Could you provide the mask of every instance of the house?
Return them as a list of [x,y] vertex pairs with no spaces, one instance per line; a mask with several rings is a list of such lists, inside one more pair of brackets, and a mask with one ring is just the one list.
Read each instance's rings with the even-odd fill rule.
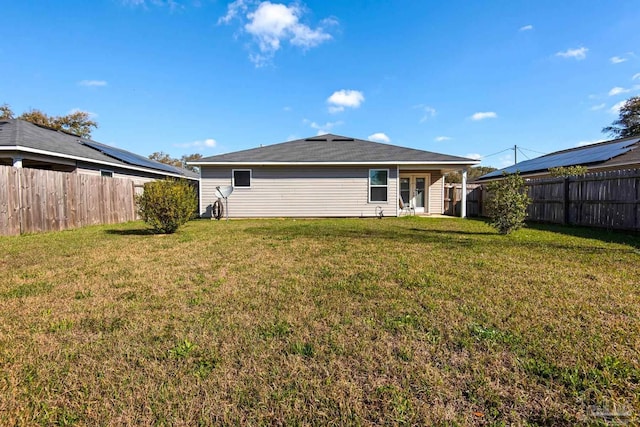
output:
[[217,200],[215,187],[232,185],[234,190],[228,201],[228,214],[233,217],[373,217],[382,209],[384,216],[400,216],[399,199],[413,206],[417,214],[443,214],[444,172],[461,169],[466,179],[466,167],[478,164],[477,160],[329,134],[256,148],[208,157],[189,163],[200,167],[200,203],[202,216],[210,216],[211,205]]
[[19,119],[0,119],[0,165],[41,169],[112,177],[129,178],[139,185],[152,180],[167,178],[183,178],[198,182],[198,175],[188,170],[167,165],[127,151],[65,132],[38,125]]
[[589,172],[599,172],[612,170],[640,168],[640,136],[631,137],[607,141],[569,149],[558,151],[536,158],[520,162],[506,168],[489,173],[478,178],[476,182],[483,182],[500,179],[504,172],[508,174],[519,172],[524,178],[544,178],[550,176],[549,168],[558,167],[585,166]]

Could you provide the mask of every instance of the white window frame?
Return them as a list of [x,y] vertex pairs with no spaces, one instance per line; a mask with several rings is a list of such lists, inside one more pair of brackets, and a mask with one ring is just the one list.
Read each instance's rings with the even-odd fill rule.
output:
[[112,178],[114,177],[114,173],[112,170],[100,169],[100,176],[103,177],[108,177]]
[[[368,203],[389,204],[389,192],[388,194],[390,176],[389,169],[377,168],[373,168],[368,170],[368,185],[367,189],[368,193],[367,197],[368,199]],[[372,171],[386,171],[387,177],[387,183],[384,185],[371,185],[371,179]],[[371,200],[371,188],[386,188],[387,192],[387,196],[385,201],[379,201]]]
[[[252,176],[252,169],[232,169],[232,173],[231,177],[232,185],[234,189],[250,189],[252,186],[253,177]],[[236,171],[241,172],[249,172],[249,186],[236,186],[235,181],[235,173]]]

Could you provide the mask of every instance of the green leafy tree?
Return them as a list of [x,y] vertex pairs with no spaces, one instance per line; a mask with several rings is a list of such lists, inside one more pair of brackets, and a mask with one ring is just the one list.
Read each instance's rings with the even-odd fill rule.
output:
[[488,184],[489,199],[487,206],[492,226],[497,229],[500,234],[508,234],[522,227],[527,214],[527,208],[531,201],[524,187],[524,180],[518,173],[514,174],[509,174],[503,173],[503,178]]
[[622,138],[636,136],[640,135],[640,96],[634,96],[626,101],[620,109],[619,112],[619,118],[613,122],[611,126],[604,127],[602,130],[603,133],[607,133],[618,138]]
[[14,117],[14,113],[9,105],[5,103],[6,104],[1,105],[0,108],[0,119],[13,119]]
[[183,155],[181,158],[182,163],[183,161],[184,167],[183,165],[184,168],[192,171],[198,173],[200,169],[197,166],[191,165],[186,164],[187,162],[200,160],[203,156],[202,155],[198,153],[187,155]]
[[182,160],[178,159],[172,157],[168,154],[162,151],[158,152],[155,152],[148,156],[149,159],[157,161],[161,163],[169,165],[178,167],[182,167]]
[[[91,118],[89,113],[82,111],[75,111],[63,116],[51,116],[37,109],[33,109],[21,114],[18,118],[38,125],[47,127],[58,130],[64,131],[85,138],[90,138],[92,130],[98,127],[98,123]],[[16,116],[8,104],[3,104],[0,108],[0,118],[5,119],[12,119]]]
[[572,176],[583,175],[587,173],[588,169],[586,166],[576,165],[577,166],[561,167],[554,167],[548,169],[552,177],[567,177]]
[[186,162],[200,160],[203,156],[200,154],[196,153],[188,155],[184,155],[179,159],[173,158],[168,154],[164,152],[160,151],[161,152],[155,152],[148,156],[150,159],[166,164],[190,170],[194,172],[199,172],[199,167],[191,165],[187,165]]
[[184,180],[171,180],[167,179],[150,182],[145,184],[143,193],[136,197],[139,213],[141,217],[156,233],[171,234],[178,230],[178,228],[194,217],[197,207],[197,197],[195,189],[192,184]]
[[[477,166],[469,169],[467,173],[467,182],[471,182],[484,175],[497,170],[496,168],[488,166]],[[445,179],[447,183],[462,183],[462,178],[461,173],[457,171],[453,171],[446,174]]]

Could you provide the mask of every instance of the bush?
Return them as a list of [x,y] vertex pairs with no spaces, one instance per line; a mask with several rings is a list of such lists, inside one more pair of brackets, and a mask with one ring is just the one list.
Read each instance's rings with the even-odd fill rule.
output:
[[498,230],[499,234],[508,234],[522,227],[527,213],[527,208],[531,200],[526,193],[524,186],[524,180],[518,173],[509,175],[503,172],[503,179],[491,182],[488,187],[490,197],[487,205],[489,214],[492,220],[491,225]]
[[587,166],[575,165],[577,166],[561,167],[557,167],[549,168],[548,170],[552,178],[553,177],[564,177],[585,175],[588,171]]
[[167,179],[145,183],[143,194],[136,197],[139,214],[144,221],[153,228],[155,232],[169,234],[173,233],[181,226],[194,216],[197,208],[197,198],[195,188],[185,180],[171,180]]

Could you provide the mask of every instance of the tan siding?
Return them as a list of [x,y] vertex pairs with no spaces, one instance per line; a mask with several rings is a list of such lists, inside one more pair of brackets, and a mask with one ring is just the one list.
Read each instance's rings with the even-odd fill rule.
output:
[[[251,188],[236,188],[229,198],[229,217],[344,217],[375,216],[376,206],[381,206],[386,216],[394,216],[396,212],[395,200],[397,200],[397,172],[395,167],[370,167],[389,170],[388,195],[388,203],[368,203],[368,179],[369,167],[249,167],[238,165],[232,169],[252,169]],[[216,186],[231,185],[231,167],[214,167],[204,166],[202,170],[201,193],[201,214],[206,215],[208,206],[216,200],[214,193]]]
[[441,171],[434,171],[429,171],[431,175],[431,183],[429,191],[429,214],[443,214],[443,209],[444,181],[444,177]]

